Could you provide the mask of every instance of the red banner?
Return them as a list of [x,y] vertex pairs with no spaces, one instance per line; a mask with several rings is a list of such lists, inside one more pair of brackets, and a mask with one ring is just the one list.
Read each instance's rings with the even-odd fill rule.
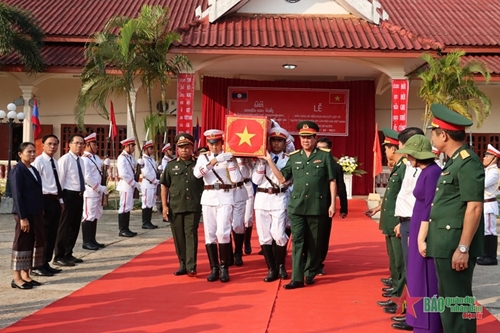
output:
[[392,107],[391,128],[396,131],[399,132],[403,130],[407,127],[407,117],[408,99],[409,83],[407,79],[393,79],[392,82]]
[[300,121],[307,120],[316,122],[320,128],[320,135],[341,136],[348,136],[349,90],[343,89],[315,89],[281,88],[235,87],[228,87],[228,111],[233,114],[249,116],[266,116],[275,120],[285,129],[294,135],[298,134],[296,127]]
[[192,134],[193,130],[193,122],[192,124],[193,117],[194,95],[194,74],[182,73],[178,75],[177,86],[177,122],[176,133],[187,133]]

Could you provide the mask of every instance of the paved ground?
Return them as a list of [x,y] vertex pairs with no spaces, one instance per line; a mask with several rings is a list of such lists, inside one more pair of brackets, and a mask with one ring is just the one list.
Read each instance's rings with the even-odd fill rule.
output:
[[[159,215],[155,214],[153,223],[159,225],[160,229],[150,230],[144,230],[140,228],[140,211],[133,212],[131,218],[131,229],[140,234],[133,238],[122,238],[117,236],[117,211],[105,211],[104,215],[99,222],[97,240],[102,243],[108,244],[106,248],[98,251],[86,251],[81,248],[81,235],[75,247],[75,256],[84,259],[84,263],[74,267],[67,268],[61,273],[53,277],[34,277],[45,285],[29,292],[11,288],[12,272],[10,268],[10,258],[14,227],[12,216],[0,213],[0,329],[10,325],[55,301],[68,295],[130,260],[137,255],[170,238],[171,234],[167,223],[164,223]],[[478,266],[475,271],[474,290],[477,299],[484,305],[500,320],[500,266],[484,267]]]

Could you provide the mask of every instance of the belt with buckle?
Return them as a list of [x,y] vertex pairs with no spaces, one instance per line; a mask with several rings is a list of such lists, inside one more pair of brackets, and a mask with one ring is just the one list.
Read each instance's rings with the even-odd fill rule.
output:
[[485,198],[484,203],[491,202],[495,202],[498,200],[495,198],[488,198],[490,199],[486,199]]
[[240,181],[242,182],[238,182],[234,184],[234,187],[242,187],[244,185],[244,181]]
[[233,188],[233,186],[232,185],[226,184],[214,183],[216,184],[209,185],[205,185],[204,188],[206,190],[221,190],[219,189],[228,190]]
[[257,188],[257,192],[259,192],[271,194],[275,194],[282,193],[286,192],[286,188],[276,188],[271,187],[267,188]]
[[57,200],[59,197],[57,194],[44,194],[45,197],[49,197]]
[[399,217],[399,221],[402,222],[406,222],[411,220],[411,217]]
[[242,181],[245,183],[247,183],[251,181],[251,179],[250,178],[246,178]]

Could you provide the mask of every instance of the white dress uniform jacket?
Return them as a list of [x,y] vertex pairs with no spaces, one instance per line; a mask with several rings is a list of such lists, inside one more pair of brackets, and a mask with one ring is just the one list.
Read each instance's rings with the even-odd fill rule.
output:
[[133,156],[124,151],[118,156],[117,162],[118,174],[120,178],[117,188],[118,191],[123,192],[134,192],[136,182],[134,179],[134,174],[137,162]]
[[[499,177],[498,168],[496,165],[492,165],[485,168],[485,182],[484,199],[491,199],[496,198],[498,193]],[[499,212],[498,205],[497,201],[490,202],[484,202],[484,214],[492,213],[496,216]]]
[[85,151],[82,158],[85,168],[84,177],[86,185],[86,189],[84,193],[84,197],[101,197],[102,193],[100,192],[100,188],[102,176],[101,174],[102,170],[103,162],[98,156],[94,155],[89,152]]
[[[246,179],[250,178],[251,176],[251,171],[250,169],[246,167],[244,160],[240,158],[237,158],[238,167],[238,171],[240,174],[240,179],[242,179],[237,182],[243,182],[245,178]],[[234,191],[235,199],[235,203],[239,202],[243,202],[247,200],[249,196],[245,185],[243,184],[242,186],[236,187]],[[233,182],[235,182],[234,179]]]
[[142,160],[143,158],[144,165],[141,170],[142,176],[141,189],[156,189],[157,185],[159,184],[159,180],[157,179],[157,175],[156,171],[158,167],[156,161],[151,157],[147,155],[143,155]]
[[[288,202],[288,197],[287,192],[275,194],[270,194],[261,192],[257,192],[254,201],[254,209],[269,210],[286,210]],[[266,175],[274,184],[279,186],[279,182],[268,165],[258,163],[252,175],[252,182],[256,184],[259,188],[266,189],[272,188],[274,186],[266,179]],[[279,158],[275,164],[279,169],[282,169],[288,160],[288,156],[284,153],[276,155],[270,152],[272,159],[276,156]]]

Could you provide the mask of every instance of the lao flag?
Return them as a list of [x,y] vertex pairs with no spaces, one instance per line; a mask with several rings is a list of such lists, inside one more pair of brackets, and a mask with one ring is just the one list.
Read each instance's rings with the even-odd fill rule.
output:
[[111,100],[110,102],[110,113],[109,115],[110,121],[109,138],[110,136],[111,140],[114,140],[117,135],[118,130],[117,127],[115,117],[113,102]]
[[41,127],[39,117],[39,113],[36,99],[34,99],[34,106],[32,112],[31,121],[33,125],[34,136],[35,140],[41,132]]
[[244,102],[248,101],[248,92],[243,90],[241,91],[232,91],[231,94],[231,101],[234,102]]

